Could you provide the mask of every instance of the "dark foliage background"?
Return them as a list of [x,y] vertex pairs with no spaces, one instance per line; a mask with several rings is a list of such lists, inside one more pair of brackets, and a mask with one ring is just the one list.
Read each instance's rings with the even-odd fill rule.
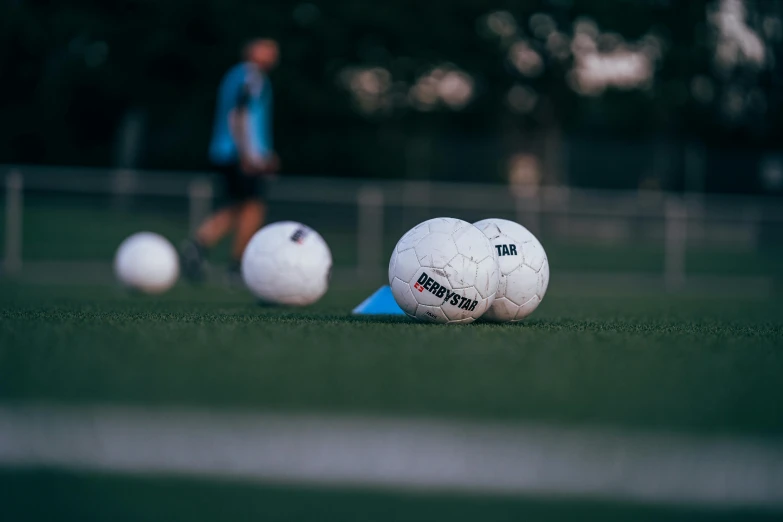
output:
[[[658,0],[372,0],[315,0],[311,2],[220,0],[124,0],[112,1],[0,0],[0,162],[114,166],[118,161],[118,134],[129,117],[142,124],[143,136],[135,167],[197,170],[205,167],[216,87],[224,71],[237,61],[243,41],[260,34],[280,40],[282,61],[274,73],[276,142],[287,173],[503,181],[506,157],[515,150],[540,150],[550,139],[594,152],[607,142],[606,152],[586,164],[612,163],[617,150],[666,150],[668,161],[679,164],[684,144],[697,143],[711,150],[730,150],[735,161],[710,159],[708,190],[756,192],[764,190],[754,175],[737,175],[738,171],[754,172],[763,151],[775,151],[781,135],[781,76],[780,2],[769,0],[747,2],[747,25],[763,36],[765,65],[742,64],[723,71],[715,65],[716,34],[709,15],[721,2]],[[632,42],[654,34],[663,49],[647,89],[608,89],[597,95],[581,95],[568,81],[574,59],[556,60],[546,53],[544,41],[536,38],[529,22],[535,13],[545,13],[569,36],[576,21],[590,19],[604,32],[615,33]],[[378,110],[363,111],[342,79],[349,68],[381,67],[392,76],[392,90],[410,88],[423,73],[439,64],[453,64],[472,78],[472,99],[463,109],[437,106],[428,111],[404,102],[404,92]],[[484,33],[488,13],[508,12],[517,22],[514,38],[526,41],[544,60],[540,74],[523,76],[505,58],[509,42]],[[651,155],[634,153],[621,169],[571,168],[571,179],[546,178],[544,182],[613,187],[636,187],[642,172]],[[507,93],[516,84],[536,92],[536,108],[520,113],[509,109]],[[674,167],[660,183],[665,188],[683,188],[682,170]],[[693,85],[707,77],[711,96],[698,100]]]

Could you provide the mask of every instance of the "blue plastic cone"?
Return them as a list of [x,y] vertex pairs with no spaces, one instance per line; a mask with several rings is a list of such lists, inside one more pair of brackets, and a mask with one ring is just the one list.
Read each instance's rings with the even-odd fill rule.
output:
[[353,309],[352,313],[358,315],[406,315],[403,311],[397,304],[388,285],[385,285],[378,290]]

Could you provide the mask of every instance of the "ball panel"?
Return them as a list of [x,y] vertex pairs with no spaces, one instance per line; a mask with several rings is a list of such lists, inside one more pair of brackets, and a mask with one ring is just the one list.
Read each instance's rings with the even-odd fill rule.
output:
[[455,235],[454,239],[459,253],[474,261],[478,262],[492,255],[493,248],[488,238],[479,230],[472,226],[459,230],[460,236]]
[[420,266],[426,266],[436,268],[442,268],[452,259],[457,255],[457,248],[455,243],[450,235],[442,232],[432,232],[420,241],[414,248]]
[[400,239],[395,248],[399,252],[415,247],[421,239],[430,233],[428,222],[423,222],[409,231]]
[[402,310],[409,315],[414,316],[417,308],[418,304],[411,291],[411,288],[407,282],[395,277],[392,281],[391,286],[392,293],[395,300]]
[[411,248],[398,253],[396,256],[396,268],[393,276],[405,281],[411,281],[421,266],[417,257],[415,250]]
[[497,322],[505,322],[513,320],[515,317],[519,307],[505,297],[497,297],[491,306],[482,317],[484,319]]
[[503,297],[506,295],[507,283],[507,275],[503,274],[499,276],[499,280],[498,289],[496,293],[497,298],[498,297]]
[[546,259],[538,273],[539,279],[537,294],[540,299],[543,299],[544,295],[545,295],[548,288],[550,272],[549,267],[548,261]]
[[454,237],[459,235],[458,231],[463,228],[467,227],[471,224],[461,220],[453,218],[434,218],[423,223],[428,224],[430,232],[444,233]]
[[535,271],[539,271],[546,259],[546,255],[543,248],[539,242],[537,240],[531,241],[522,244],[522,255],[524,264],[530,267]]
[[521,305],[529,301],[532,297],[536,295],[538,288],[538,274],[526,265],[522,265],[506,276],[506,290],[504,297],[518,305]]
[[495,299],[495,293],[487,298],[483,299],[479,299],[478,305],[477,305],[475,310],[476,314],[474,314],[474,318],[478,318],[482,316],[491,308],[494,303]]
[[474,226],[484,233],[485,236],[492,240],[493,240],[502,235],[502,231],[500,229],[499,222],[503,220],[495,219],[486,219],[481,221],[474,223]]
[[515,222],[507,220],[497,220],[500,229],[503,235],[509,238],[513,241],[519,244],[525,243],[529,241],[537,241],[536,237],[524,226]]
[[526,241],[534,237],[525,227],[513,221],[497,218],[488,218],[473,224],[486,235],[489,239],[494,239],[500,236],[504,236],[516,242],[521,243]]
[[468,258],[465,255],[459,254],[449,261],[444,270],[448,279],[449,284],[452,289],[460,289],[472,287],[476,284],[478,277],[478,264]]
[[537,295],[535,295],[525,303],[519,306],[517,313],[514,318],[514,321],[520,321],[532,314],[539,305],[541,301]]
[[449,324],[468,324],[472,323],[477,319],[474,317],[470,317],[459,320],[457,320],[449,321]]
[[449,322],[442,309],[438,306],[430,306],[419,304],[415,314],[415,318],[425,321],[440,323],[445,323]]
[[478,263],[477,270],[477,275],[475,287],[482,298],[487,298],[491,295],[495,294],[498,290],[499,282],[499,274],[496,260],[492,257],[489,257]]
[[396,272],[397,259],[399,254],[395,248],[392,252],[389,263],[388,270],[388,279],[390,286]]

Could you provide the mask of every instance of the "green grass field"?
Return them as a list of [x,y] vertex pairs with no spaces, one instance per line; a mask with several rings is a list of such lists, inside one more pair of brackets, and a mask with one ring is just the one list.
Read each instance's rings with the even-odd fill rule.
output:
[[[783,430],[783,315],[780,301],[756,298],[680,296],[652,293],[629,296],[591,296],[557,284],[555,279],[546,299],[529,323],[503,326],[487,324],[448,327],[418,324],[403,318],[355,318],[348,313],[373,288],[336,284],[316,306],[305,310],[259,307],[245,292],[180,285],[162,297],[130,295],[113,286],[40,285],[0,282],[0,403],[118,404],[179,407],[215,407],[222,410],[370,414],[412,417],[534,421],[566,426],[593,425],[678,433],[731,434],[779,441]],[[409,495],[349,489],[331,490],[154,477],[127,477],[42,470],[20,472],[6,469],[0,473],[0,490],[8,494],[4,504],[17,519],[62,520],[325,520],[514,520],[522,518],[553,520],[762,519],[773,514],[754,511],[717,511],[572,500],[494,497],[458,497],[436,494]]]
[[[670,294],[649,284],[634,286],[632,281],[603,288],[585,274],[660,274],[663,266],[663,245],[648,242],[613,244],[546,241],[553,279],[545,301],[528,322],[514,325],[435,326],[397,317],[373,318],[351,316],[349,311],[382,283],[350,282],[344,275],[357,259],[352,213],[335,211],[322,224],[315,209],[291,207],[269,217],[315,223],[332,248],[337,269],[343,271],[323,300],[308,309],[261,307],[245,291],[180,284],[163,296],[132,295],[96,277],[91,284],[70,282],[72,274],[30,272],[17,279],[0,279],[0,410],[4,405],[49,404],[64,406],[115,405],[142,408],[188,408],[235,412],[305,413],[542,424],[560,427],[594,427],[702,437],[729,436],[780,444],[783,434],[783,302],[774,287],[768,292],[737,292],[737,284]],[[564,498],[390,492],[358,487],[309,487],[274,483],[254,484],[191,477],[122,475],[48,468],[0,468],[0,520],[363,520],[765,520],[781,514],[757,509],[719,509]],[[186,210],[150,202],[128,212],[116,211],[91,198],[34,196],[25,201],[23,252],[25,261],[98,261],[107,267],[117,245],[125,236],[142,229],[158,231],[175,241],[187,234]],[[783,254],[776,250],[747,251],[716,248],[691,248],[687,254],[688,275],[763,276],[774,285],[783,280]],[[384,244],[389,252],[400,234],[391,215]],[[569,271],[585,275],[583,285],[558,278]],[[226,258],[226,244],[213,257],[218,261]]]
[[348,311],[368,293],[365,288],[334,288],[313,309],[259,308],[246,293],[180,286],[162,297],[131,296],[114,287],[2,285],[0,343],[0,396],[6,399],[192,404],[239,408],[358,411],[444,416],[537,419],[553,421],[616,423],[638,426],[783,434],[783,402],[767,399],[783,397],[783,321],[779,306],[764,300],[706,300],[694,297],[643,296],[619,298],[571,296],[553,290],[531,322],[506,326],[487,324],[446,328],[399,318],[376,319],[351,317]]

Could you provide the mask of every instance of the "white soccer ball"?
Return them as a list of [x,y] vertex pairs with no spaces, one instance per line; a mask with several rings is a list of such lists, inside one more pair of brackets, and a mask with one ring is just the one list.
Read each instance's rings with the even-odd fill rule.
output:
[[499,276],[497,264],[497,253],[485,235],[470,223],[455,218],[436,218],[421,223],[406,233],[398,242],[391,256],[389,267],[389,281],[395,300],[405,313],[420,320],[441,323],[469,323],[481,316],[493,303],[498,286]]
[[498,257],[498,266],[500,270],[500,282],[496,298],[490,309],[483,315],[484,319],[499,322],[514,322],[522,320],[534,312],[543,299],[549,283],[549,266],[547,256],[542,245],[533,234],[520,224],[502,219],[487,219],[474,223],[491,241]]
[[242,277],[246,285],[255,296],[270,303],[302,306],[314,303],[324,295],[327,289],[332,265],[332,257],[328,245],[316,231],[300,223],[289,221],[272,223],[264,227],[255,234],[244,251],[241,264]]
[[126,287],[146,293],[155,294],[164,292],[172,287],[177,281],[179,274],[179,260],[177,252],[173,245],[165,238],[158,234],[150,232],[139,232],[128,237],[120,245],[116,253],[114,261],[114,270],[116,277]]

